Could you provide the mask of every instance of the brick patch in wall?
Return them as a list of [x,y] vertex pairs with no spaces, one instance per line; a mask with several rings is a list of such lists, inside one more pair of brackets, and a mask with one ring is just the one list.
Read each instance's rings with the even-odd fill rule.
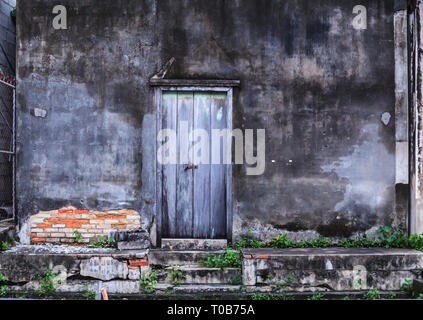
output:
[[129,262],[129,267],[133,267],[148,266],[148,259],[146,255],[143,259],[130,259]]
[[46,211],[42,211],[30,217],[30,231],[32,243],[71,243],[76,242],[74,232],[77,231],[81,234],[83,243],[87,243],[102,236],[108,237],[110,232],[126,230],[135,230],[141,228],[140,219],[140,215],[136,210],[127,209],[100,211],[79,210],[73,207],[66,207],[58,210]]

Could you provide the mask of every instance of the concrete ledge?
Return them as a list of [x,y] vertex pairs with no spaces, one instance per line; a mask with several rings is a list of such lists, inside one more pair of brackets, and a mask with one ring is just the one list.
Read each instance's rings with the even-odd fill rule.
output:
[[198,265],[201,261],[206,260],[210,252],[211,252],[217,255],[223,253],[223,250],[209,251],[187,250],[178,250],[156,249],[151,249],[148,255],[150,264],[153,265],[169,266],[174,265],[182,266],[189,265]]
[[241,291],[242,287],[239,285],[180,285],[182,286],[174,287],[173,290],[177,293],[192,293],[211,292],[215,292],[213,293],[220,292],[218,293],[225,292],[237,292]]
[[[193,266],[190,266],[182,268],[185,270],[186,279],[179,282],[182,284],[202,284],[206,285],[217,284],[238,284],[242,282],[241,270],[236,268],[227,268],[223,269],[215,268],[208,268]],[[168,274],[164,281],[166,283],[170,283],[170,278]],[[165,268],[167,272],[171,271],[171,268]]]
[[227,239],[162,239],[162,249],[179,250],[224,250],[227,246]]
[[[130,259],[142,259],[148,254],[148,250],[126,250],[109,249],[63,246],[54,246],[50,245],[42,246],[31,246],[18,246],[4,252],[0,252],[0,272],[4,274],[8,280],[13,283],[24,283],[29,281],[38,280],[38,276],[47,270],[52,270],[60,276],[63,281],[70,277],[77,276],[83,277],[88,276],[94,279],[108,280],[118,278],[126,278],[128,272],[115,272],[114,265],[124,269]],[[98,259],[98,265],[89,264],[85,263],[93,259]],[[85,273],[84,267],[91,268],[90,272]]]
[[158,278],[157,289],[169,290],[171,268],[165,266],[176,264],[181,266],[186,276],[180,283],[187,292],[203,291],[213,291],[213,286],[219,286],[217,291],[236,290],[241,283],[247,287],[247,292],[254,291],[260,287],[272,290],[276,289],[291,276],[293,281],[284,286],[283,291],[289,292],[332,291],[364,291],[373,288],[389,291],[395,291],[400,289],[405,280],[416,280],[423,265],[423,253],[415,250],[391,249],[348,249],[338,248],[316,249],[242,249],[242,270],[234,268],[205,268],[195,264],[204,259],[209,252],[190,250],[185,251],[159,250],[126,250],[55,246],[18,246],[0,254],[0,272],[4,274],[13,290],[35,290],[39,284],[38,276],[47,270],[51,270],[58,275],[61,284],[58,288],[58,292],[67,292],[80,291],[84,283],[96,284],[101,280],[110,293],[137,293],[140,289],[137,279],[144,277],[152,270],[151,264],[156,264],[162,268],[155,268]]
[[292,290],[299,291],[313,290],[319,287],[337,291],[362,290],[373,288],[384,290],[399,290],[405,279],[414,279],[416,271],[423,266],[423,252],[403,249],[363,249],[353,248],[349,249],[339,248],[329,248],[325,249],[242,249],[243,261],[243,284],[250,286],[261,284],[267,284],[284,281],[289,275],[293,275]]

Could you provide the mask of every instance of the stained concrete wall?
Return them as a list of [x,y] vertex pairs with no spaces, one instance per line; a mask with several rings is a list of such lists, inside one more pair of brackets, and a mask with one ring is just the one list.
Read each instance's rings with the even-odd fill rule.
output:
[[423,7],[421,2],[418,2],[418,5],[410,10],[408,19],[410,22],[410,27],[409,36],[415,44],[410,52],[410,87],[411,91],[409,96],[410,112],[410,121],[415,124],[411,127],[410,134],[410,185],[411,189],[410,200],[410,230],[414,233],[423,233],[423,196],[422,191],[423,175],[423,157],[422,159],[423,142],[422,137],[423,133],[421,124],[423,120],[423,84],[422,80],[423,64],[423,31],[422,27]]
[[[2,49],[0,49],[0,74],[15,77],[15,58],[16,52],[15,27],[10,14],[14,7],[16,2],[15,0],[0,0],[0,42]],[[6,154],[0,154],[0,219],[7,217],[12,213],[12,179],[13,175],[12,170],[12,158]],[[11,145],[12,133],[10,129],[12,125],[13,92],[10,87],[0,84],[0,96],[4,103],[0,102],[0,111],[3,115],[0,119],[0,150],[11,150]]]
[[[66,205],[99,210],[131,208],[142,213],[144,225],[154,233],[155,198],[155,110],[153,106],[153,91],[147,82],[172,56],[177,60],[166,77],[197,79],[240,79],[241,87],[234,92],[233,128],[266,129],[266,172],[260,176],[246,176],[244,166],[233,165],[233,214],[235,239],[251,229],[256,236],[264,239],[288,230],[294,237],[307,238],[318,236],[339,237],[352,236],[385,224],[404,228],[405,212],[395,212],[395,157],[394,0],[364,0],[359,3],[367,8],[368,24],[366,31],[352,28],[354,2],[347,0],[301,0],[243,1],[97,0],[77,1],[21,0],[18,4],[18,82],[17,185],[19,218],[24,231],[27,218],[41,210],[55,209]],[[60,3],[68,8],[68,30],[53,30],[52,7]],[[46,117],[34,117],[36,107],[46,111]]]
[[[15,67],[16,45],[15,34],[16,30],[15,25],[12,20],[10,14],[13,9],[16,5],[16,0],[0,0],[0,41],[6,53],[7,57],[0,51],[0,69],[3,73],[14,76],[15,72]],[[12,66],[11,68],[10,63]]]

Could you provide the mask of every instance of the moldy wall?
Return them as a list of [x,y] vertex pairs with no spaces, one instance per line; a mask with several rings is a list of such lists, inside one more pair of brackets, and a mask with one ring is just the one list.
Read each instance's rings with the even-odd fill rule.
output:
[[[260,176],[246,176],[244,166],[233,165],[233,197],[234,235],[237,239],[249,229],[259,238],[267,238],[286,231],[298,238],[353,236],[386,224],[405,229],[405,212],[395,213],[395,155],[394,0],[374,0],[273,0],[264,2],[259,0],[208,1],[204,0],[85,0],[21,0],[18,4],[18,88],[17,179],[18,213],[23,235],[27,234],[27,220],[30,215],[67,206],[90,210],[131,209],[140,212],[142,225],[155,235],[155,111],[153,107],[153,90],[147,82],[172,56],[176,61],[166,77],[186,79],[240,79],[241,87],[236,89],[233,108],[234,128],[249,129],[266,129],[266,172]],[[66,6],[68,13],[68,30],[54,30],[52,8],[59,3]],[[352,27],[353,7],[358,4],[367,7],[367,30],[357,30]],[[46,117],[33,116],[36,108],[46,110]]]

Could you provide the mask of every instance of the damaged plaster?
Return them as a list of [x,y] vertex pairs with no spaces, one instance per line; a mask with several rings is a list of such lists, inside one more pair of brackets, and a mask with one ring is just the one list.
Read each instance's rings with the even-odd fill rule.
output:
[[[25,224],[31,214],[67,206],[103,211],[118,208],[130,208],[141,213],[142,224],[149,230],[153,243],[160,232],[157,228],[156,169],[155,152],[157,115],[153,102],[154,94],[147,82],[172,58],[176,59],[165,74],[167,79],[239,79],[242,86],[234,91],[233,128],[266,129],[266,159],[270,159],[263,176],[246,176],[244,166],[233,165],[233,238],[240,238],[250,227],[257,237],[270,237],[286,231],[292,236],[306,239],[318,236],[351,237],[395,220],[395,132],[398,122],[380,120],[383,113],[395,114],[394,0],[370,0],[366,2],[368,22],[367,30],[356,30],[351,26],[353,4],[349,1],[321,0],[318,5],[309,1],[273,0],[263,5],[262,1],[218,1],[123,0],[87,1],[67,0],[69,28],[60,34],[50,27],[52,0],[27,1],[18,1],[18,44],[17,79],[19,83],[17,94],[17,191],[18,217],[22,236],[30,231]],[[31,110],[41,106],[48,114],[41,120],[31,115]]]

